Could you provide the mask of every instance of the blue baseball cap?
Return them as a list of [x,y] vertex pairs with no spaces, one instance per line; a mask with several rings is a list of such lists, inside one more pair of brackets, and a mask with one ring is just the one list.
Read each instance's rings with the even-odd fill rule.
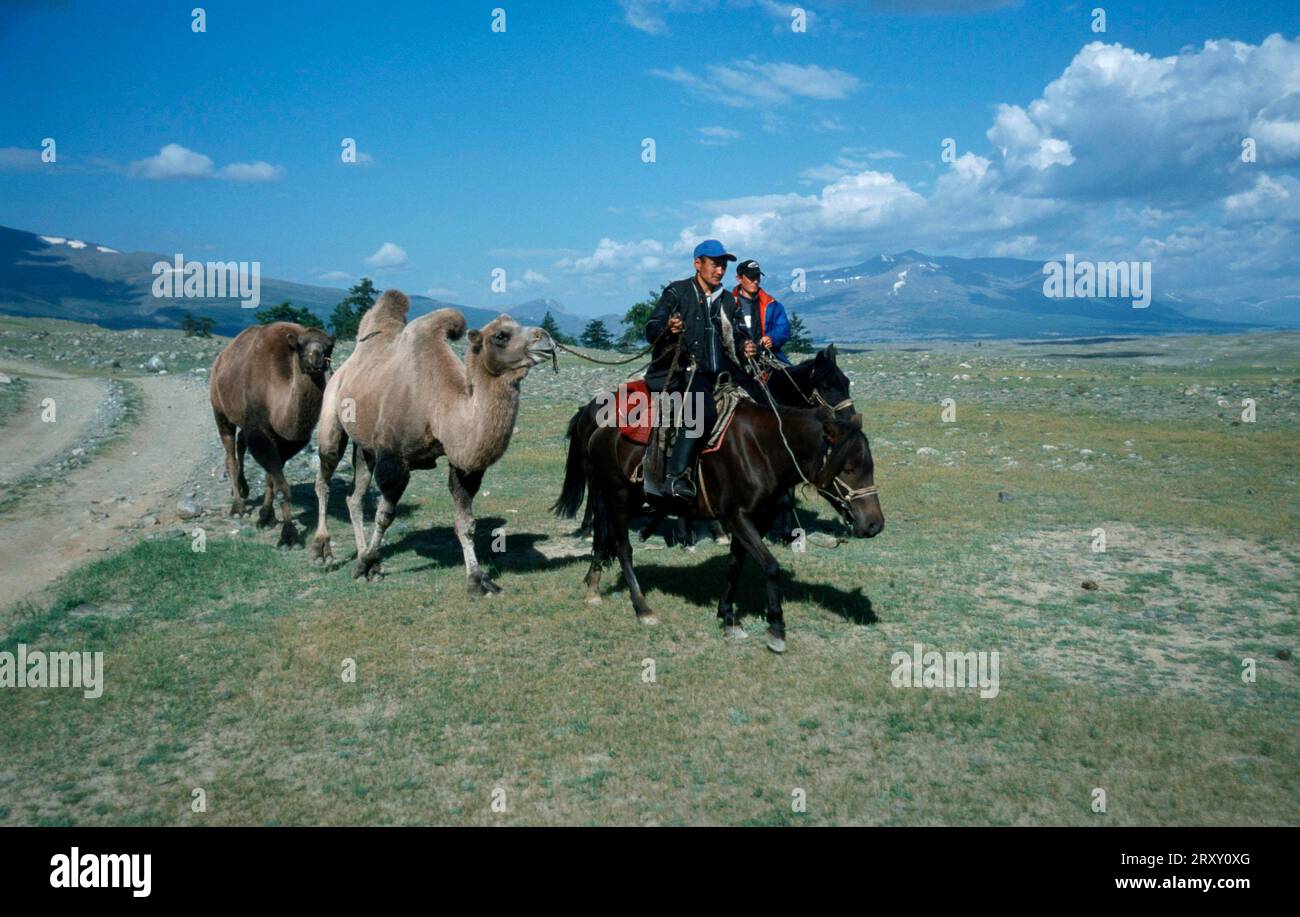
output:
[[702,242],[695,247],[694,252],[694,257],[697,258],[706,256],[716,260],[733,261],[737,260],[735,256],[727,252],[725,248],[721,242],[715,239],[710,239]]

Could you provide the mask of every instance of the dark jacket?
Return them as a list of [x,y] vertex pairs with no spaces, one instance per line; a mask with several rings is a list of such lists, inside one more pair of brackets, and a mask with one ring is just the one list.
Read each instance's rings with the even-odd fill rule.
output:
[[694,277],[672,283],[665,288],[645,327],[646,341],[655,343],[652,360],[645,377],[650,389],[657,390],[663,388],[676,344],[676,335],[664,333],[668,319],[677,313],[684,321],[682,350],[678,360],[678,373],[675,383],[679,385],[694,356],[698,372],[713,375],[726,371],[737,377],[741,372],[725,344],[724,315],[730,325],[736,358],[742,358],[744,344],[749,338],[737,305],[730,292],[724,288],[707,315],[705,301]]

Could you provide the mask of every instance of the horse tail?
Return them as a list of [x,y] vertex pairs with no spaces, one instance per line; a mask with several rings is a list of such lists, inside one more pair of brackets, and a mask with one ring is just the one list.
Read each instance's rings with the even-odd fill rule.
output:
[[561,518],[573,518],[583,503],[587,485],[583,456],[585,445],[577,434],[579,425],[586,407],[578,410],[569,422],[566,434],[569,444],[564,478],[561,494],[552,507],[553,513]]

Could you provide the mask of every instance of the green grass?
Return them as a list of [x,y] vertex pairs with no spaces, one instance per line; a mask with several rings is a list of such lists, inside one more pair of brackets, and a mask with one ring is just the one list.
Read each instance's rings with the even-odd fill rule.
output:
[[[477,500],[479,554],[507,592],[491,600],[467,598],[443,470],[416,474],[386,543],[383,582],[366,586],[273,548],[274,534],[230,538],[210,529],[207,553],[194,554],[187,539],[147,541],[68,575],[51,603],[0,620],[1,645],[105,651],[105,696],[92,702],[69,690],[0,692],[0,824],[1181,824],[1300,823],[1300,674],[1279,652],[1297,650],[1296,427],[1282,414],[1255,426],[1162,415],[1160,409],[1064,410],[1030,399],[1018,406],[963,395],[957,425],[939,423],[940,383],[909,398],[857,396],[872,435],[887,526],[881,537],[793,554],[781,548],[790,652],[777,658],[757,640],[724,643],[713,618],[726,551],[707,542],[693,554],[636,544],[639,577],[664,624],[640,628],[614,570],[606,571],[604,605],[583,605],[581,544],[547,511],[563,476],[561,433],[576,401],[572,363],[556,378],[537,370],[526,382],[518,434]],[[927,649],[1001,652],[1000,694],[892,687],[890,655],[917,642]],[[1079,385],[1169,388],[1185,369],[1059,360],[1044,385],[1046,403]],[[847,359],[850,369],[904,375],[919,356],[875,352]],[[748,614],[761,611],[764,596],[751,563],[738,602]],[[337,554],[351,553],[338,481],[331,522]],[[804,524],[833,531],[830,508],[803,500]],[[1268,353],[1267,376],[1297,377],[1295,358]],[[1199,371],[1196,381],[1247,377],[1249,365]],[[984,347],[977,356],[1012,367],[1025,353]],[[492,554],[490,531],[504,524],[508,551]],[[194,787],[207,791],[208,812],[189,811]],[[1108,812],[1091,812],[1092,788],[1106,789]],[[1258,681],[1241,682],[1244,657],[1256,659]],[[1090,549],[1094,528],[1107,530],[1106,553]],[[805,792],[807,812],[791,811],[794,791]],[[643,681],[643,659],[655,660],[655,683]],[[493,791],[504,790],[506,812],[492,811]],[[342,680],[345,660],[356,661],[356,682]],[[1090,448],[1089,471],[1068,470]],[[114,614],[73,613],[88,602]]]
[[19,378],[11,378],[11,382],[0,386],[0,429],[7,422],[9,418],[25,406],[30,395],[30,384],[27,380]]

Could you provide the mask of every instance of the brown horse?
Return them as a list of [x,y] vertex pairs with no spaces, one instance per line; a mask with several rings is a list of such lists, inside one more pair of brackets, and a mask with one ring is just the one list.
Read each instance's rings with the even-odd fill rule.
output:
[[[884,517],[874,483],[874,464],[859,414],[846,421],[827,409],[769,408],[741,401],[720,450],[702,456],[698,469],[699,492],[695,515],[724,521],[733,535],[727,581],[717,612],[727,637],[746,637],[732,602],[747,553],[761,565],[767,584],[768,647],[778,654],[786,650],[779,564],[762,540],[776,513],[778,497],[802,481],[813,485],[850,527],[855,537],[873,537],[883,529]],[[641,508],[645,495],[637,474],[646,448],[624,438],[616,427],[600,427],[585,438],[576,435],[570,440],[564,485],[553,509],[560,517],[575,517],[586,488],[593,511],[593,558],[586,577],[587,603],[600,603],[599,586],[603,566],[617,557],[639,621],[648,624],[658,623],[640,588],[633,566],[628,519]]]

